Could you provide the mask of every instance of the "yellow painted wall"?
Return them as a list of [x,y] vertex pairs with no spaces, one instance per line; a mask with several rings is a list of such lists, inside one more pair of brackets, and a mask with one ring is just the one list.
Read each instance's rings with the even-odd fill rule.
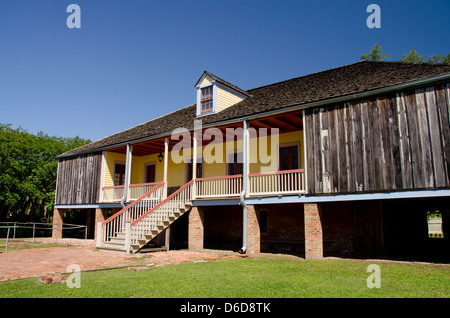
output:
[[217,111],[219,112],[243,100],[244,99],[230,92],[219,87],[217,87]]
[[[271,148],[272,142],[271,137],[262,137],[258,138],[250,138],[250,173],[269,172],[278,170],[278,148],[272,155]],[[278,135],[278,140],[280,147],[284,144],[298,144],[300,152],[300,168],[304,168],[304,160],[303,135],[303,131],[296,131],[294,132],[286,133]],[[265,154],[270,158],[270,162],[266,163]]]
[[[227,150],[235,149],[239,152],[242,151],[242,140],[231,142],[218,145],[219,149],[215,147],[219,152],[222,148],[221,162],[212,162],[210,154],[213,147],[209,146],[199,147],[197,153],[201,152],[204,158],[203,163],[203,173],[204,177],[210,177],[225,176],[227,171]],[[278,150],[275,151],[274,158],[269,164],[263,164],[259,159],[258,150],[265,151],[269,150],[268,154],[270,155],[270,139],[268,143],[267,137],[257,138],[250,138],[250,173],[266,172],[278,170]],[[144,166],[148,163],[156,162],[156,182],[163,181],[164,167],[164,161],[160,163],[157,157],[158,153],[146,156],[132,156],[132,169],[131,184],[143,183],[144,179]],[[172,159],[171,153],[169,153],[168,168],[168,187],[181,186],[185,184],[186,174],[186,158],[190,158],[192,149],[188,148],[182,156],[185,162],[175,163]],[[106,158],[104,186],[113,186],[114,161],[125,162],[125,155],[111,152],[106,152]],[[300,167],[304,169],[304,159],[303,131],[298,131],[278,135],[280,145],[287,143],[298,143],[300,146]]]
[[202,81],[199,85],[202,86],[206,85],[211,84],[212,80],[209,76],[205,76]]
[[117,162],[121,162],[125,163],[126,159],[126,155],[112,152],[106,152],[106,161],[104,177],[104,182],[103,186],[114,186],[113,182],[114,168],[114,163]]

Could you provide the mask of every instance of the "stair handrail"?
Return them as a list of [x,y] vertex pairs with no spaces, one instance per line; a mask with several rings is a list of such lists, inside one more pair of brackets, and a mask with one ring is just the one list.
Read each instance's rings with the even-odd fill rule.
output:
[[[101,230],[102,240],[104,242],[106,242],[116,235],[117,233],[122,232],[125,228],[127,221],[132,222],[133,218],[137,218],[146,211],[150,210],[155,206],[154,202],[150,201],[146,201],[145,199],[161,189],[164,190],[164,182],[162,182],[132,203],[121,210],[117,213],[106,220],[102,222]],[[162,200],[165,195],[163,192],[159,197],[155,198],[157,202],[158,201]]]
[[135,225],[137,223],[145,217],[150,214],[158,208],[169,201],[178,194],[194,183],[195,180],[193,179],[181,187],[162,201],[156,205],[150,210],[135,220],[136,221],[131,222],[131,226]]

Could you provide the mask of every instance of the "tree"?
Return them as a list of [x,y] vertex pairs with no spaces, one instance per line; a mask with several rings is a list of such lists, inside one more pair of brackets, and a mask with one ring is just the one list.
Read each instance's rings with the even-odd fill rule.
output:
[[443,56],[437,55],[435,55],[429,59],[429,62],[437,62],[446,63],[450,63],[450,53],[445,54],[447,55],[441,55]]
[[41,132],[35,135],[29,133],[22,128],[12,129],[10,125],[0,124],[0,220],[30,221],[48,219],[48,212],[53,210],[55,191],[57,167],[58,162],[55,156],[90,142],[79,137],[70,138],[52,137]]
[[377,61],[385,61],[389,59],[389,55],[384,53],[381,47],[377,42],[374,47],[370,52],[366,54],[362,54],[361,57],[362,60]]
[[425,62],[425,60],[424,56],[420,55],[415,49],[411,49],[408,54],[404,54],[402,57],[401,61],[408,62],[420,63]]
[[[435,55],[426,57],[420,54],[413,48],[408,53],[403,55],[400,61],[415,63],[434,63],[432,62],[439,63],[450,63],[450,52],[445,55]],[[384,53],[380,45],[376,43],[373,49],[369,53],[361,55],[361,60],[378,61],[385,61],[389,60],[389,54]]]

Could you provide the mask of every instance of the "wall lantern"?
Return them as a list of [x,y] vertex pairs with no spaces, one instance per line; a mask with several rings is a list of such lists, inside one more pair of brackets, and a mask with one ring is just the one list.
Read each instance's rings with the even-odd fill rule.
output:
[[160,152],[159,156],[158,154],[158,159],[160,163],[162,162],[164,157],[162,153]]

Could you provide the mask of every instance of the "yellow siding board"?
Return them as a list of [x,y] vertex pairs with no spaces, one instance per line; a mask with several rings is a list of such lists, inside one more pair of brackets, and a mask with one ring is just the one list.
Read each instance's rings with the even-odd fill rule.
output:
[[114,164],[116,162],[125,162],[127,157],[123,154],[116,153],[112,152],[106,152],[106,161],[104,179],[104,186],[113,186]]
[[200,86],[204,86],[212,83],[212,79],[208,76],[205,76],[200,84]]
[[217,89],[217,111],[219,112],[243,100],[242,98],[230,92],[219,87]]

